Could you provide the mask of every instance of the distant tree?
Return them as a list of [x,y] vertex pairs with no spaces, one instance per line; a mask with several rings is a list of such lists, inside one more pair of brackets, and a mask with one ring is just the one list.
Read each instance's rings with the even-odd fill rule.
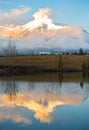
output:
[[84,52],[82,48],[80,48],[79,51],[79,55],[84,55]]
[[74,55],[77,55],[78,53],[76,51],[72,54]]
[[12,66],[13,68],[15,60],[15,56],[17,56],[17,52],[18,54],[16,46],[14,41],[10,40],[7,45],[6,48],[3,49],[3,54],[5,57],[5,63],[4,61],[5,65]]
[[69,52],[66,52],[66,55],[69,55]]

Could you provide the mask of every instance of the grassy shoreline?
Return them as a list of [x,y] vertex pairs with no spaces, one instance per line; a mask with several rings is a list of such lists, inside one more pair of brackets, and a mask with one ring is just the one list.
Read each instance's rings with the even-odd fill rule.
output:
[[[84,61],[88,61],[89,59],[89,55],[61,55],[63,64],[62,68],[61,69],[58,65],[60,61],[59,60],[59,55],[40,55],[36,56],[20,56],[14,57],[14,59],[10,59],[10,57],[0,57],[0,74],[12,73],[12,72],[17,74],[22,73],[26,73],[39,72],[37,73],[42,72],[61,72],[59,71],[64,72],[79,72],[83,71],[82,66]],[[11,61],[13,60],[13,62]]]

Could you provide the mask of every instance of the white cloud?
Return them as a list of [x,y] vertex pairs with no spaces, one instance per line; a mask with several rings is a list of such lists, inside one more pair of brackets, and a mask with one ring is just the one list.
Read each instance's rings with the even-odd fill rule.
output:
[[52,16],[52,10],[48,8],[44,8],[42,9],[41,9],[32,16],[36,19],[44,18],[47,18],[51,16]]
[[[16,123],[22,123],[27,125],[28,124],[32,124],[31,120],[28,118],[27,118],[24,116],[22,114],[19,110],[19,107],[17,110],[16,107],[11,107],[13,108],[9,107],[11,108],[4,106],[6,107],[2,106],[0,109],[0,122],[4,121],[5,120],[11,120]],[[14,112],[15,110],[15,114]]]
[[24,7],[19,9],[14,9],[8,12],[2,11],[0,13],[0,24],[18,24],[23,20],[26,18],[22,17],[29,12],[30,8],[28,7]]

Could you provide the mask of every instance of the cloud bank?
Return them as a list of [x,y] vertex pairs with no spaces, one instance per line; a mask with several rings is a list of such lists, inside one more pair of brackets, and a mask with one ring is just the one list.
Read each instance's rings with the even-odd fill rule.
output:
[[[18,24],[22,21],[20,20],[24,20],[25,16],[30,10],[30,8],[28,7],[23,7],[25,8],[15,9],[10,10],[12,11],[7,12],[3,11],[0,11],[0,23],[1,25],[6,24]],[[19,23],[19,21],[20,21],[20,22]]]
[[[39,9],[35,14],[34,12],[32,21],[25,24],[19,25],[22,23],[15,25],[17,26],[0,26],[0,40],[2,44],[0,44],[1,49],[2,48],[6,46],[7,46],[8,41],[12,38],[15,42],[17,49],[22,53],[25,53],[20,51],[24,51],[23,50],[26,52],[29,48],[29,50],[32,49],[36,51],[43,52],[44,50],[49,53],[51,51],[57,52],[60,50],[66,51],[67,50],[77,50],[77,51],[81,48],[85,49],[89,49],[89,33],[85,31],[82,27],[76,26],[69,26],[65,24],[56,24],[56,23],[52,17],[53,13],[51,9],[47,8],[42,8],[44,9]],[[3,16],[1,11],[0,16],[0,21],[4,23],[4,24],[7,22],[12,24],[13,23],[22,22],[24,21],[24,17],[23,16],[29,12],[30,8],[26,7],[19,9],[15,9],[6,14],[4,11]]]

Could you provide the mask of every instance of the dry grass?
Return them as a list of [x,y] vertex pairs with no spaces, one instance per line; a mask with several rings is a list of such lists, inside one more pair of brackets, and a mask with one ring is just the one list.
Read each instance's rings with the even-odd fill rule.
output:
[[[57,69],[58,67],[59,55],[43,55],[45,56],[39,55],[41,56],[19,56],[14,58],[14,65],[17,66],[35,66],[40,68],[53,69]],[[70,68],[75,69],[81,69],[82,67],[83,61],[85,58],[86,62],[89,58],[89,57],[88,55],[82,56],[84,55],[64,55],[62,56],[63,64],[63,68],[67,68],[72,69]],[[6,58],[4,57],[0,57],[0,65],[6,65]],[[9,60],[8,58],[7,61]]]

